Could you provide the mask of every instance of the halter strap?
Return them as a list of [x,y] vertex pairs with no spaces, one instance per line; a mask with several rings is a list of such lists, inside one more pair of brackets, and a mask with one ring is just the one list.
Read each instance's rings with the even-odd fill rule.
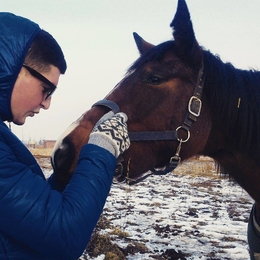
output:
[[193,92],[193,96],[190,98],[188,106],[188,111],[185,117],[182,127],[188,130],[191,128],[192,123],[196,121],[200,114],[202,106],[202,103],[201,98],[203,90],[205,76],[204,78],[204,62],[202,62],[202,65],[200,70],[198,74],[196,85]]
[[103,106],[107,107],[112,110],[115,114],[120,112],[120,108],[119,107],[115,102],[109,100],[103,99],[105,100],[101,100],[93,104],[92,107],[97,106]]
[[[128,134],[131,141],[154,141],[173,140],[177,140],[177,131],[157,131],[153,132],[129,132]],[[101,106],[106,107],[110,109],[115,113],[121,112],[120,111],[120,109],[118,105],[114,102],[113,101],[104,99],[105,100],[101,100],[93,104],[92,107],[97,106]]]
[[131,141],[156,141],[173,140],[177,140],[177,131],[157,131],[153,132],[129,132],[129,137]]

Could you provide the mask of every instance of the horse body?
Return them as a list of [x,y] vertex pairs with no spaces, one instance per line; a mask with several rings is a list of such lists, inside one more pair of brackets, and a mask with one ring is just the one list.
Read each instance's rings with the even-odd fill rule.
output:
[[[132,141],[129,149],[123,155],[123,175],[134,178],[151,169],[165,166],[176,153],[179,146],[181,161],[198,154],[212,157],[249,193],[256,202],[260,204],[260,159],[260,118],[258,114],[260,110],[260,72],[238,70],[228,63],[224,63],[217,57],[200,47],[195,38],[190,16],[185,1],[179,0],[176,14],[171,24],[174,30],[173,34],[174,40],[155,46],[145,41],[138,35],[134,33],[135,40],[141,56],[130,68],[124,78],[105,98],[119,105],[121,111],[128,115],[128,132],[137,132],[174,131],[183,125],[189,106],[190,99],[194,94],[194,89],[197,83],[199,73],[203,67],[204,82],[201,100],[203,105],[199,114],[194,119],[189,129],[178,131],[178,140],[138,141]],[[77,125],[57,144],[53,156],[53,163],[57,177],[65,187],[73,172],[77,158],[81,148],[87,141],[92,128],[102,115],[109,111],[109,107],[95,106],[88,111],[77,121]],[[189,141],[182,142],[187,136],[187,131],[190,135]]]

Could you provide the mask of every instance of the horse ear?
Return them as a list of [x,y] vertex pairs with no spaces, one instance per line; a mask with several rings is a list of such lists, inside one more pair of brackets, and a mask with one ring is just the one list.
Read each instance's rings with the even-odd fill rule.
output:
[[175,45],[178,49],[180,55],[192,58],[199,49],[200,49],[198,44],[196,40],[192,24],[190,17],[189,11],[186,3],[185,0],[178,0],[178,4],[176,13],[173,20],[170,25],[173,29],[173,36],[175,41]]
[[155,46],[147,42],[141,37],[136,33],[135,32],[133,33],[134,39],[135,41],[138,49],[141,55],[153,47]]

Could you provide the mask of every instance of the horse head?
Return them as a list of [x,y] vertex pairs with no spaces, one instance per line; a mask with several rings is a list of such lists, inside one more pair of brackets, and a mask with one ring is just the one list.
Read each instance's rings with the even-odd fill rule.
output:
[[[129,69],[125,76],[104,99],[114,102],[128,117],[128,129],[130,134],[131,146],[122,156],[122,167],[121,174],[130,178],[135,178],[151,169],[164,167],[176,154],[183,160],[202,152],[206,144],[211,129],[210,116],[207,108],[207,102],[201,96],[203,84],[203,52],[196,40],[188,9],[184,0],[179,0],[177,10],[173,20],[170,25],[173,30],[173,39],[155,46],[141,38],[138,34],[134,33],[134,37],[140,56]],[[100,117],[110,110],[109,106],[103,106],[99,104],[89,110],[69,128],[57,143],[52,156],[53,164],[56,174],[65,185],[73,173],[80,150],[87,141],[93,127]],[[145,133],[154,133],[153,138],[138,138],[139,132],[143,137]],[[166,137],[162,137],[163,133],[168,133]]]

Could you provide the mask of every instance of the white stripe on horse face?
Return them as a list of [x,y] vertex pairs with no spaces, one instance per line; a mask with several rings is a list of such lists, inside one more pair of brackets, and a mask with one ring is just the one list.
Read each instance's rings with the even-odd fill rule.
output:
[[82,117],[80,118],[71,124],[59,138],[56,142],[55,144],[51,155],[52,161],[54,160],[54,155],[56,150],[58,149],[62,149],[63,147],[62,143],[64,138],[74,130],[79,124],[80,120]]

